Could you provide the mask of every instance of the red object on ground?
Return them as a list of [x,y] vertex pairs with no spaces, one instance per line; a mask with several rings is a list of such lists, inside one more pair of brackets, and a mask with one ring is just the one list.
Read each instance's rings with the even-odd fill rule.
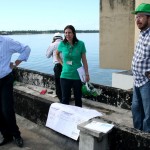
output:
[[44,95],[47,91],[46,89],[45,89],[41,91],[40,94]]

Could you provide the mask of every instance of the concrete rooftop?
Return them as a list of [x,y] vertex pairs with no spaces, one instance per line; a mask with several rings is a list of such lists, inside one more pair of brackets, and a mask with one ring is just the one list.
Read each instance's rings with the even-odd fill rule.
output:
[[17,122],[21,132],[22,136],[22,137],[24,140],[24,146],[21,148],[20,148],[13,142],[7,144],[3,146],[0,146],[0,150],[62,150],[63,148],[64,147],[60,144],[57,144],[53,141],[50,140],[51,138],[50,130],[48,128],[40,126],[18,115],[17,116]]

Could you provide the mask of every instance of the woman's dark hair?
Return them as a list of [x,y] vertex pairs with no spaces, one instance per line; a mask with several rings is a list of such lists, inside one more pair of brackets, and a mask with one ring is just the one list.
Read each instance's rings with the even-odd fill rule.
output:
[[[74,34],[73,39],[73,43],[74,45],[77,41],[78,43],[78,40],[76,36],[76,32],[75,28],[71,25],[67,25],[64,29],[64,33],[66,29],[68,29],[72,30],[73,36]],[[65,43],[67,43],[68,42],[66,38],[66,36],[63,41]]]

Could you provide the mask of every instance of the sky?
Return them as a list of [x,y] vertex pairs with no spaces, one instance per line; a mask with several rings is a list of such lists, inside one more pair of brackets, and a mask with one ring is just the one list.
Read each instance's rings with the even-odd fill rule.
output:
[[0,31],[26,30],[62,30],[66,27],[65,26],[70,24],[74,26],[76,28],[74,29],[83,30],[99,30],[99,0],[1,0],[0,5],[1,5],[0,12]]

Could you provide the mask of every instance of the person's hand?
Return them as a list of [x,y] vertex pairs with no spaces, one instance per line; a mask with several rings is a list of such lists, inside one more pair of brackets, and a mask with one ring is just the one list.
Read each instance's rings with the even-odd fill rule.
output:
[[16,68],[16,64],[12,62],[10,64],[10,68],[12,69]]
[[149,79],[150,79],[150,71],[146,71],[148,72],[145,72],[145,76]]
[[86,82],[89,82],[90,78],[89,74],[87,74],[86,77]]

